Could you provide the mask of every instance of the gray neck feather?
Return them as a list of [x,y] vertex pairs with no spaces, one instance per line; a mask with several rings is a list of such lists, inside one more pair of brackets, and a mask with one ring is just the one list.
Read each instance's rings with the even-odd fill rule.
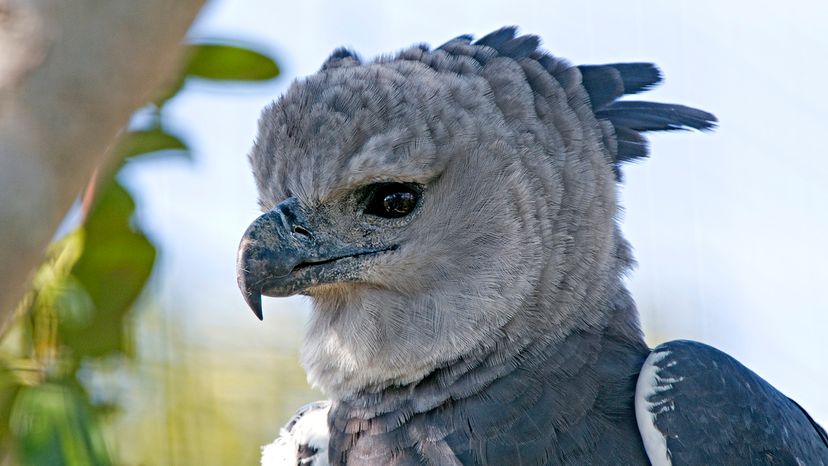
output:
[[[515,445],[535,436],[547,443],[545,448],[527,451],[541,452],[554,451],[563,458],[577,458],[580,451],[615,451],[631,460],[643,460],[642,452],[628,445],[638,445],[636,427],[623,420],[633,419],[631,396],[638,370],[647,350],[639,331],[634,303],[625,289],[619,285],[601,313],[604,317],[602,324],[575,330],[562,339],[553,334],[537,334],[518,342],[510,340],[508,328],[494,344],[470,353],[436,369],[420,380],[380,391],[363,391],[334,400],[330,415],[332,463],[385,464],[392,459],[407,464],[407,460],[432,464],[453,464],[457,458],[464,463],[486,461],[498,464],[497,454],[505,460],[516,457]],[[610,440],[600,438],[609,430],[617,434]],[[475,445],[486,445],[486,451],[475,451]],[[596,448],[597,442],[605,442],[604,447]]]

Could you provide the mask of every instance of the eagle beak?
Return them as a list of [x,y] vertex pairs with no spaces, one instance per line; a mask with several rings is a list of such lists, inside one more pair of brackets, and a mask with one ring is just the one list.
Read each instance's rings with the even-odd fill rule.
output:
[[360,271],[368,256],[396,249],[396,246],[354,245],[324,231],[315,231],[304,214],[296,198],[288,198],[273,209],[257,218],[247,229],[240,243],[237,255],[237,282],[246,302],[258,318],[262,320],[262,295],[283,297],[301,293],[316,285],[358,280]]
[[309,259],[313,238],[309,231],[301,223],[295,212],[299,211],[296,199],[290,198],[256,219],[247,229],[240,243],[237,255],[237,281],[245,301],[259,319],[263,320],[261,296],[272,280],[288,276],[296,266]]

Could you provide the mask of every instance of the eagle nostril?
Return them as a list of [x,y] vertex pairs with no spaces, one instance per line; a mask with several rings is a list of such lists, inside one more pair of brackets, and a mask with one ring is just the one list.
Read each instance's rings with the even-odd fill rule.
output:
[[293,233],[299,235],[303,236],[307,238],[311,238],[312,236],[310,232],[305,228],[299,225],[294,225],[293,228]]

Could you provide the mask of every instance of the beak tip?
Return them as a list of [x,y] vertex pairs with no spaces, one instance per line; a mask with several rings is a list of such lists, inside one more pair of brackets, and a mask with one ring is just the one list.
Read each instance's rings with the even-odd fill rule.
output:
[[253,312],[256,317],[261,321],[263,321],[263,317],[262,304],[261,294],[256,292],[245,292],[245,300]]

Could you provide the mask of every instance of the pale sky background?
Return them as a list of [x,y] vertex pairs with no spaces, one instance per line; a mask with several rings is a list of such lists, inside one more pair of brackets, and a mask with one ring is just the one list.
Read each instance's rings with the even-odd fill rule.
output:
[[577,64],[649,60],[659,65],[666,78],[664,85],[640,98],[691,105],[716,113],[721,125],[714,133],[680,133],[651,136],[653,158],[627,168],[621,199],[624,207],[623,229],[633,246],[640,265],[628,280],[651,344],[678,338],[696,339],[725,350],[804,406],[824,425],[828,422],[828,300],[824,294],[828,288],[828,155],[824,146],[828,127],[828,2],[607,1],[477,2],[357,2],[230,0],[214,2],[205,10],[191,32],[191,38],[223,37],[255,43],[277,58],[283,75],[272,84],[220,93],[205,83],[194,83],[172,103],[166,116],[171,128],[188,138],[195,153],[195,161],[157,160],[131,165],[123,178],[139,198],[139,219],[163,252],[154,281],[161,304],[185,321],[190,337],[252,351],[298,346],[299,334],[275,341],[277,331],[306,317],[308,306],[304,298],[266,299],[264,324],[255,320],[235,286],[235,251],[243,230],[258,214],[255,189],[246,157],[254,137],[259,110],[283,92],[293,79],[315,72],[333,49],[346,44],[367,58],[422,42],[436,46],[464,32],[479,37],[503,25],[519,25],[522,32],[540,35],[546,49]]

